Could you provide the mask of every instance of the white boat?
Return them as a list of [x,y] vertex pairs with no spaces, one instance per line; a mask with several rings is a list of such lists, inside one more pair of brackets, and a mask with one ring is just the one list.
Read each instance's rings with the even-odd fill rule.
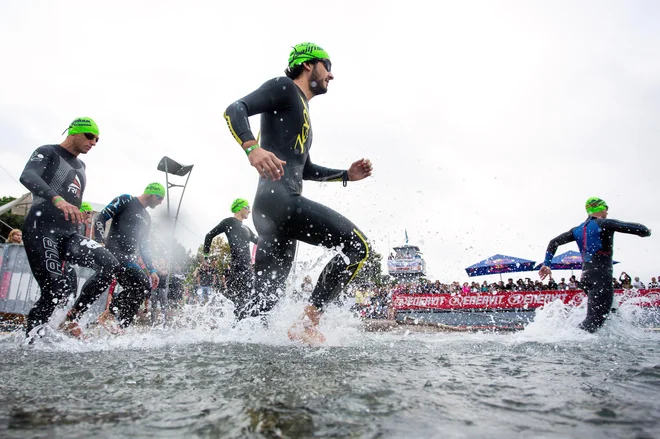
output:
[[426,264],[419,247],[414,245],[402,245],[404,246],[394,247],[394,253],[389,257],[387,262],[389,275],[398,279],[412,279],[425,276],[426,274]]

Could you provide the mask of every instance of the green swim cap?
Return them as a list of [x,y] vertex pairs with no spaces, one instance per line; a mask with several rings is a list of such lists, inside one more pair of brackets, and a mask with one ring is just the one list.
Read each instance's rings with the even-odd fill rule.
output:
[[69,126],[68,131],[68,135],[71,135],[83,133],[91,133],[97,136],[100,134],[99,129],[97,125],[91,118],[87,117],[81,117],[74,120]]
[[596,197],[592,197],[587,200],[585,207],[588,214],[592,214],[598,212],[608,210],[608,206],[605,201],[601,199]]
[[231,213],[235,213],[239,211],[244,208],[249,208],[249,204],[247,200],[240,198],[238,198],[232,203],[231,208]]
[[86,202],[82,202],[80,209],[81,212],[89,212],[93,211],[93,208],[90,203]]
[[151,183],[144,189],[144,194],[151,194],[156,195],[161,197],[165,197],[166,193],[165,189],[162,184],[161,184],[157,182],[153,182],[155,183]]
[[289,56],[288,63],[288,67],[291,69],[305,62],[315,59],[330,59],[329,54],[319,46],[310,42],[306,42],[294,46]]

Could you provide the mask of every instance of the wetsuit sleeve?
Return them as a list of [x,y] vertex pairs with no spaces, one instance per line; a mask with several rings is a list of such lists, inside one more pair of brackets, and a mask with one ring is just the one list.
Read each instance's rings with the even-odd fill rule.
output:
[[104,240],[105,228],[106,222],[113,218],[127,206],[132,197],[131,195],[125,194],[117,197],[110,202],[99,214],[96,218],[94,230],[94,239],[102,243]]
[[49,164],[55,159],[57,159],[56,154],[52,149],[45,147],[40,147],[35,150],[25,167],[20,177],[20,182],[33,194],[49,201],[60,194],[55,192],[43,178],[43,175]]
[[551,240],[547,248],[544,263],[544,265],[549,267],[554,256],[559,246],[571,242],[576,241],[573,232],[573,228],[571,230],[560,235]]
[[645,226],[641,224],[637,223],[633,223],[623,222],[618,220],[612,219],[605,219],[597,222],[604,230],[608,230],[621,233],[632,234],[642,237],[647,237],[651,235],[651,231]]
[[311,160],[309,153],[303,170],[303,180],[322,181],[336,181],[340,182],[346,180],[344,173],[349,172],[345,170],[333,169],[313,164]]
[[210,250],[210,247],[214,238],[218,235],[222,233],[226,233],[227,229],[227,224],[226,219],[222,221],[205,236],[204,246],[203,250],[204,254],[208,254]]
[[289,78],[277,78],[268,81],[262,85],[259,89],[229,105],[225,111],[224,116],[230,131],[237,142],[241,145],[247,141],[255,140],[255,137],[251,130],[248,117],[266,112],[280,110],[292,106],[291,99],[296,98],[297,93],[295,89],[295,85]]
[[250,241],[255,244],[259,243],[258,242],[258,237],[250,228]]

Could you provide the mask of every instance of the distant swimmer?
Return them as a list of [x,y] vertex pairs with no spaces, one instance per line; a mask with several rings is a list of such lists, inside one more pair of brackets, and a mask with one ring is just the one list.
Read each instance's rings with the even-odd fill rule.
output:
[[[360,159],[344,170],[326,168],[313,163],[310,154],[313,139],[309,102],[314,96],[326,93],[330,82],[334,78],[328,53],[314,43],[303,43],[295,46],[290,54],[285,77],[272,78],[255,91],[229,105],[225,113],[225,118],[232,134],[248,156],[249,163],[258,171],[260,178],[254,202],[254,223],[259,236],[255,264],[255,286],[262,314],[269,312],[283,294],[286,280],[292,267],[298,241],[340,251],[324,268],[311,296],[311,303],[305,308],[302,325],[304,329],[290,333],[292,338],[321,341],[323,337],[317,328],[323,310],[355,276],[367,258],[370,251],[366,236],[349,220],[334,210],[302,196],[303,180],[343,182],[344,186],[349,182],[359,181],[372,175],[372,165],[368,159]],[[261,114],[261,143],[257,142],[249,123],[249,116]]]
[[23,230],[26,253],[32,273],[40,288],[40,295],[27,316],[26,332],[31,340],[41,335],[40,326],[48,321],[57,305],[76,290],[75,282],[67,281],[72,275],[66,263],[92,268],[96,273],[86,281],[79,296],[60,328],[72,336],[81,337],[83,332],[76,321],[107,288],[120,264],[110,252],[91,239],[79,234],[78,226],[85,222],[85,215],[80,209],[86,184],[85,165],[77,156],[86,154],[99,142],[99,128],[91,118],[83,117],[74,120],[69,126],[66,139],[60,144],[47,145],[37,148],[29,159],[19,180],[33,194],[33,203],[25,219]]
[[573,241],[577,242],[583,260],[582,271],[582,287],[588,298],[586,319],[578,326],[583,330],[593,333],[601,327],[606,319],[612,306],[614,291],[612,280],[613,262],[613,238],[615,232],[633,234],[642,237],[647,237],[651,235],[651,231],[644,225],[635,223],[627,223],[612,219],[606,219],[608,214],[608,205],[601,198],[588,198],[585,208],[589,216],[582,224],[552,239],[547,248],[544,263],[539,272],[541,279],[545,279],[551,272],[550,265],[556,251],[559,246]]
[[230,246],[231,256],[231,264],[226,281],[227,297],[233,301],[235,306],[234,313],[239,320],[247,316],[252,308],[250,302],[252,295],[254,273],[251,261],[251,257],[249,243],[258,243],[258,237],[243,221],[247,219],[251,211],[248,201],[238,197],[231,205],[230,209],[233,216],[224,219],[206,235],[203,250],[205,257],[209,257],[210,247],[213,239],[220,234],[224,233]]

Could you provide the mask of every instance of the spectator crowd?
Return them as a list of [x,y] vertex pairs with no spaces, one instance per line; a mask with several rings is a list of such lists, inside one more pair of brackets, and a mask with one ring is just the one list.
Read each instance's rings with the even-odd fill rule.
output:
[[[581,285],[576,276],[572,275],[567,279],[563,278],[557,283],[551,276],[547,282],[534,281],[530,278],[514,280],[510,277],[506,283],[502,280],[490,283],[484,281],[480,283],[475,281],[461,283],[457,281],[450,283],[443,283],[439,281],[430,281],[423,278],[416,281],[378,286],[367,284],[352,287],[350,294],[354,297],[355,302],[352,308],[359,316],[366,318],[393,318],[391,307],[392,294],[449,294],[486,293],[496,294],[502,292],[516,292],[581,289]],[[654,277],[646,284],[637,277],[632,277],[623,271],[619,278],[613,277],[612,281],[614,289],[645,289],[660,288],[659,278]]]

